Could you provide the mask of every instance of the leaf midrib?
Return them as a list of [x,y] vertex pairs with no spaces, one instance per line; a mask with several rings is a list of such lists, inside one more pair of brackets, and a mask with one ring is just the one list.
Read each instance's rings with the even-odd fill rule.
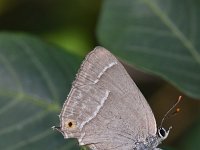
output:
[[15,92],[8,89],[4,89],[6,90],[0,90],[0,96],[13,97],[18,97],[20,94],[20,99],[15,99],[18,101],[28,101],[33,103],[31,104],[33,104],[47,110],[47,111],[52,112],[56,112],[56,113],[60,111],[61,110],[61,106],[56,102],[47,102],[47,100],[35,97],[32,95],[27,94],[22,91],[23,92]]

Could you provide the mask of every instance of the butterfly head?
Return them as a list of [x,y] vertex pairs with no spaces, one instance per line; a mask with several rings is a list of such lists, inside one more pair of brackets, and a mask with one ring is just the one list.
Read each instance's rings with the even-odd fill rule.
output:
[[171,126],[167,131],[165,128],[161,127],[159,127],[157,133],[157,134],[161,141],[165,140],[168,136],[169,133],[172,128]]

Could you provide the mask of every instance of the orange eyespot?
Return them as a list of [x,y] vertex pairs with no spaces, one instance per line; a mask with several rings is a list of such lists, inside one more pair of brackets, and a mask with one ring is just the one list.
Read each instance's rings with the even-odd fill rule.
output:
[[65,128],[68,129],[76,129],[77,125],[75,120],[71,119],[68,119],[65,123]]

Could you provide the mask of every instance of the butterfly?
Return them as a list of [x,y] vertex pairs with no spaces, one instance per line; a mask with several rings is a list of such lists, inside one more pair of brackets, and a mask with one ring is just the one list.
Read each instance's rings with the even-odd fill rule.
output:
[[154,115],[149,105],[144,97],[121,63],[116,58],[116,57],[103,47],[97,47],[87,55],[80,68],[72,85],[71,90],[64,104],[60,114],[60,127],[54,127],[63,134],[64,138],[77,138],[81,146],[82,145],[88,145],[93,150],[159,150],[158,145],[168,136],[170,129],[167,130],[162,127],[157,127]]

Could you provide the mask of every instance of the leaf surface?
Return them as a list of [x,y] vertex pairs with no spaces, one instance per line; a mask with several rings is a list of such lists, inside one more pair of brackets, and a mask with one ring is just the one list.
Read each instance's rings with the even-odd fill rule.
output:
[[58,116],[60,112],[63,103],[71,87],[71,83],[74,77],[80,63],[80,58],[68,53],[62,49],[59,48],[52,45],[49,45],[37,38],[25,35],[2,33],[0,35],[0,108],[0,149],[7,150],[62,150],[66,149],[71,150],[79,149],[75,140],[65,140],[61,134],[52,130],[51,126],[59,126],[59,120]]
[[188,95],[195,98],[200,98],[200,31],[198,28],[200,21],[200,17],[198,17],[200,13],[200,6],[199,1],[195,0],[177,1],[179,0],[169,0],[165,1],[159,0],[105,0],[100,17],[97,33],[98,33],[98,38],[102,45],[112,51],[126,62],[129,64],[159,76],[170,82]]

